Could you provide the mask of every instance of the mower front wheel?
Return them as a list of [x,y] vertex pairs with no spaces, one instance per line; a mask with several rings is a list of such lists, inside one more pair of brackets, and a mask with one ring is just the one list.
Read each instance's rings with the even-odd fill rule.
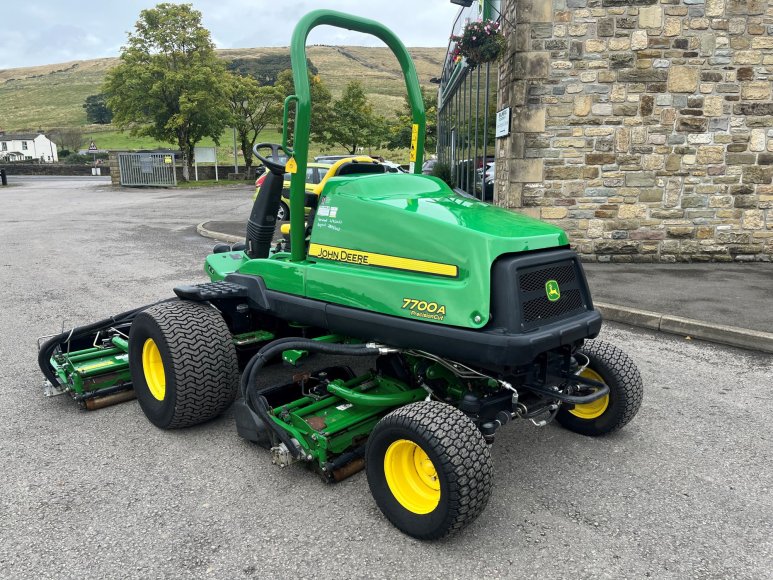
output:
[[132,323],[129,339],[129,364],[133,385],[139,404],[147,418],[159,428],[168,429],[187,427],[207,421],[221,414],[235,399],[239,382],[239,373],[237,357],[231,334],[223,318],[215,308],[204,304],[184,301],[170,301],[154,306],[138,314]]
[[427,540],[439,539],[464,527],[481,514],[487,504],[491,493],[493,468],[488,446],[478,429],[468,417],[452,406],[437,401],[423,401],[401,407],[387,415],[378,423],[369,437],[366,450],[366,466],[368,482],[373,496],[382,513],[401,531],[416,538]]

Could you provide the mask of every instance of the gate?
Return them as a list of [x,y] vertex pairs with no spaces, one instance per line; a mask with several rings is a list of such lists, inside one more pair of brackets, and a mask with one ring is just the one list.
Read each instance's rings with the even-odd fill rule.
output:
[[120,184],[127,186],[176,186],[175,155],[170,153],[118,153]]

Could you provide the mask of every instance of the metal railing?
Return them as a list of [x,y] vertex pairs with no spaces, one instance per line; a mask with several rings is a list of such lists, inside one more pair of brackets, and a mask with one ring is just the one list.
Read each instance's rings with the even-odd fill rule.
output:
[[[438,102],[438,163],[449,165],[454,186],[480,199],[493,202],[493,183],[486,181],[487,164],[495,160],[495,138],[496,97],[498,66],[490,63],[471,69],[464,60],[456,63],[451,57],[455,43],[449,42],[442,74]],[[452,26],[452,35],[459,35],[466,24],[480,16],[475,10],[480,10],[477,4],[471,8],[461,8]],[[483,4],[484,18],[489,10],[488,3]],[[499,14],[497,5],[493,15]]]

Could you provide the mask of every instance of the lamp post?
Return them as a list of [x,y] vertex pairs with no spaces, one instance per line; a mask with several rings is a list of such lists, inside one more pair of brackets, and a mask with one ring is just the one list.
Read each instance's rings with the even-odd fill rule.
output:
[[237,128],[233,127],[233,145],[234,167],[234,173],[238,173],[237,147],[236,140],[236,129]]

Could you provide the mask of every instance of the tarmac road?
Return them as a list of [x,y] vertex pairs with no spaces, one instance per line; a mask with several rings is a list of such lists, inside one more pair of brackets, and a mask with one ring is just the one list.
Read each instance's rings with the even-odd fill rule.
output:
[[250,188],[200,191],[114,190],[104,180],[24,179],[21,186],[0,190],[0,361],[0,578],[164,578],[385,577],[470,578],[550,576],[556,578],[772,578],[773,510],[772,357],[606,324],[602,337],[626,349],[640,367],[646,386],[644,405],[635,420],[620,433],[598,440],[571,434],[552,424],[540,429],[524,421],[504,428],[494,445],[495,487],[486,512],[462,533],[437,543],[422,543],[402,535],[383,518],[371,498],[364,473],[331,487],[297,466],[282,470],[272,465],[266,452],[237,437],[230,412],[204,426],[173,432],[159,431],[145,419],[135,401],[91,413],[82,412],[67,398],[44,399],[36,360],[36,338],[70,325],[84,323],[171,295],[173,285],[203,280],[202,262],[212,243],[196,235],[194,225],[215,215],[231,220],[248,214]]

